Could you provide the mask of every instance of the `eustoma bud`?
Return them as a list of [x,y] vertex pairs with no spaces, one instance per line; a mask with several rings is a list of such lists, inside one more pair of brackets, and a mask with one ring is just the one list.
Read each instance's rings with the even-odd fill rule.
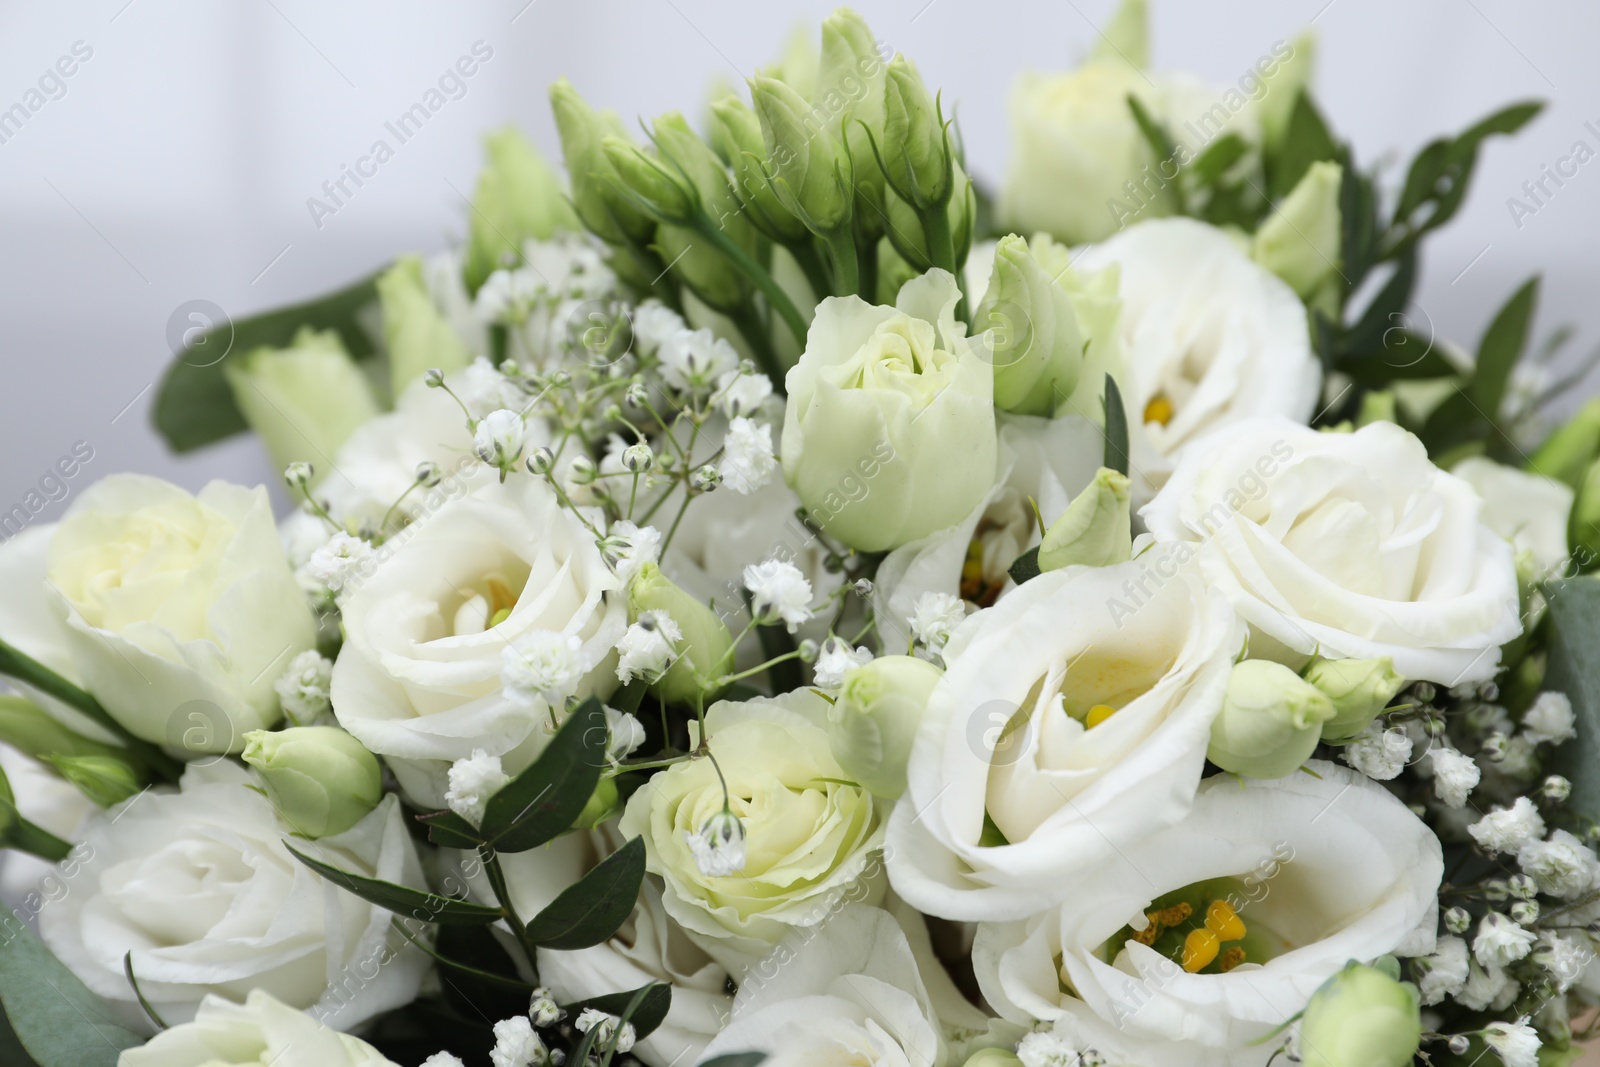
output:
[[1323,725],[1322,736],[1329,741],[1347,740],[1361,733],[1388,704],[1405,683],[1405,679],[1393,670],[1393,661],[1386,656],[1372,659],[1315,660],[1305,671],[1305,680],[1327,695],[1334,705],[1336,714]]
[[310,726],[274,731],[253,731],[245,735],[246,746],[241,758],[259,771],[277,811],[297,832],[316,839],[346,831],[371,812],[382,798],[381,773],[377,759],[353,737],[338,727]]
[[830,748],[841,767],[856,781],[875,795],[888,799],[898,798],[906,789],[906,768],[913,742],[930,694],[943,672],[925,660],[908,656],[884,656],[846,671],[839,695],[828,714]]
[[1123,562],[1131,558],[1130,479],[1116,471],[1102,467],[1094,478],[1044,534],[1038,557],[1040,571],[1049,571],[1075,564],[1101,567]]
[[773,188],[786,209],[819,235],[836,234],[849,225],[852,217],[851,164],[838,130],[825,116],[814,114],[812,107],[789,86],[775,79],[758,75],[750,84],[767,154],[775,171]]
[[469,231],[465,270],[468,287],[474,291],[495,270],[520,255],[522,243],[530,239],[548,239],[559,230],[577,230],[579,226],[557,175],[515,126],[488,135],[484,141],[489,164],[481,171],[468,219]]
[[1339,202],[1342,169],[1337,163],[1315,162],[1290,193],[1262,224],[1253,240],[1253,257],[1255,261],[1281,278],[1304,300],[1312,304],[1325,283],[1337,275],[1341,242],[1341,216]]
[[578,215],[586,227],[608,243],[643,245],[651,239],[655,228],[655,221],[607,185],[606,179],[617,176],[602,148],[602,141],[609,136],[620,137],[625,131],[614,113],[595,113],[564,77],[551,87],[550,98],[572,187],[571,198]]
[[885,118],[884,137],[880,147],[890,182],[903,198],[920,207],[943,204],[953,191],[953,161],[948,135],[939,110],[912,64],[900,54],[889,63],[885,97]]
[[1207,758],[1225,770],[1253,778],[1274,778],[1292,774],[1310,757],[1320,739],[1324,723],[1335,715],[1333,701],[1286,666],[1265,660],[1247,660],[1235,666],[1228,683],[1222,708],[1212,726]]
[[664,575],[654,563],[644,563],[628,590],[630,618],[637,620],[647,611],[664,611],[678,626],[683,636],[676,646],[677,657],[655,686],[657,693],[668,701],[690,702],[698,695],[715,691],[701,687],[701,678],[710,684],[731,665],[732,638],[722,619],[705,604],[684,591]]
[[1303,1067],[1402,1067],[1411,1063],[1421,1037],[1419,998],[1415,987],[1395,980],[1379,969],[1352,962],[1318,989],[1305,1009],[1300,1032],[1300,1056]]

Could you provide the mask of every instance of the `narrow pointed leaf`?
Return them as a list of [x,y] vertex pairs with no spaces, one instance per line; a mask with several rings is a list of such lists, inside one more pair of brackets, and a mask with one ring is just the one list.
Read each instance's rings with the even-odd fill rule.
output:
[[606,720],[600,702],[591,698],[575,709],[537,759],[489,799],[480,828],[484,841],[497,851],[507,853],[526,851],[548,842],[570,828],[583,809],[598,782],[605,759],[607,736]]
[[642,837],[635,837],[559,895],[527,924],[529,939],[542,947],[563,950],[577,950],[602,943],[615,934],[634,909],[644,877],[646,854]]
[[401,916],[442,925],[486,925],[503,917],[499,909],[485,906],[355,874],[312,858],[285,842],[287,850],[307,866],[337,886],[369,902]]

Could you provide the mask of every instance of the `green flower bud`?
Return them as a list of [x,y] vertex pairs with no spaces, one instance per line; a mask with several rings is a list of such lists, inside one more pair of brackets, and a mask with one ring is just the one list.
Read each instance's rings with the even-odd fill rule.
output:
[[658,610],[666,612],[678,626],[684,636],[677,647],[678,657],[654,687],[659,696],[670,702],[688,702],[703,693],[709,696],[710,691],[703,690],[696,674],[711,681],[731,664],[732,637],[721,618],[705,604],[684,591],[666,577],[654,563],[645,563],[628,590],[630,620],[637,620],[647,611]]
[[578,216],[587,228],[609,243],[645,245],[653,238],[656,221],[607,185],[606,178],[615,178],[615,172],[602,149],[602,141],[609,136],[624,136],[625,129],[615,113],[592,110],[564,77],[551,87],[550,97],[572,189],[571,199]]
[[[914,266],[924,271],[932,264],[928,251],[922,222],[915,207],[890,190],[885,195],[887,222],[885,232],[898,253]],[[958,162],[953,167],[953,193],[946,208],[957,264],[964,262],[970,248],[976,209],[976,199],[971,182]]]
[[637,206],[663,221],[683,223],[692,220],[697,210],[697,194],[687,179],[674,168],[651,156],[624,138],[616,136],[607,136],[601,140],[602,151],[611,168],[616,182],[633,197]]
[[1074,564],[1101,567],[1123,562],[1131,558],[1131,503],[1130,480],[1124,475],[1108,468],[1100,468],[1095,477],[1044,534],[1038,556],[1040,572],[1055,570]]
[[[677,170],[693,186],[701,208],[709,220],[753,256],[757,251],[760,237],[743,212],[743,208],[730,185],[729,173],[711,148],[692,131],[680,113],[673,112],[656,119],[654,130],[657,147],[666,166]],[[737,310],[748,301],[753,286],[747,275],[697,233],[677,226],[662,226],[656,238],[662,256],[705,303],[718,310]]]
[[1415,986],[1400,982],[1377,969],[1352,962],[1320,987],[1308,1003],[1301,1022],[1300,1049],[1302,1067],[1404,1067],[1410,1063],[1421,1041],[1420,1002]]
[[1405,684],[1405,679],[1393,670],[1392,660],[1387,656],[1373,659],[1317,659],[1306,669],[1305,680],[1326,695],[1334,703],[1335,715],[1323,724],[1322,735],[1327,741],[1347,740],[1361,733],[1388,704]]
[[1322,725],[1336,714],[1330,698],[1283,665],[1265,660],[1246,660],[1233,667],[1221,710],[1213,724],[1207,757],[1222,769],[1253,778],[1277,778],[1293,773],[1309,758],[1321,737]]
[[1363,427],[1375,422],[1384,421],[1398,423],[1397,400],[1395,393],[1387,390],[1365,392],[1362,396],[1360,409],[1356,421],[1357,427]]
[[875,239],[883,230],[884,178],[873,148],[874,139],[881,149],[889,139],[886,129],[886,68],[876,40],[862,16],[847,8],[839,8],[823,22],[821,54],[816,87],[810,95],[813,114],[823,116],[834,131],[839,131],[850,159],[856,224],[867,239]]
[[1252,256],[1257,263],[1280,277],[1303,299],[1311,298],[1327,279],[1337,275],[1341,245],[1341,215],[1339,202],[1342,168],[1336,163],[1321,161],[1312,164],[1290,193],[1260,226],[1253,239]]
[[469,229],[464,272],[468,289],[474,292],[493,271],[520,257],[522,244],[529,239],[548,239],[558,231],[578,231],[580,227],[558,175],[514,126],[487,135],[484,144],[489,163],[480,174],[468,220]]
[[122,756],[126,753],[114,745],[106,744],[83,737],[63,726],[37,705],[23,697],[15,695],[0,695],[0,741],[10,745],[34,759],[41,760],[49,756]]
[[963,1067],[1021,1067],[1021,1061],[1014,1053],[1001,1049],[983,1049],[972,1054],[965,1062]]
[[1274,48],[1273,55],[1278,61],[1275,67],[1261,77],[1265,88],[1259,106],[1264,145],[1269,154],[1275,154],[1282,144],[1296,100],[1302,90],[1308,88],[1313,73],[1315,36],[1308,30],[1286,46],[1286,55]]
[[592,829],[619,810],[619,790],[614,778],[603,778],[597,785],[574,823],[574,828],[582,830]]
[[[473,359],[463,342],[434,302],[426,286],[421,259],[415,255],[401,256],[377,281],[376,286],[382,307],[384,332],[388,351],[391,389],[397,398],[405,387],[433,368],[448,375],[469,365]],[[324,471],[331,469],[332,452],[319,464]],[[322,457],[297,457],[318,460]]]
[[312,726],[273,731],[254,730],[246,734],[243,760],[258,770],[277,811],[299,834],[314,839],[340,833],[355,825],[375,808],[382,798],[381,772],[378,760],[352,736],[337,727]]
[[1106,25],[1091,55],[1093,60],[1120,61],[1141,69],[1149,67],[1149,41],[1147,0],[1123,0]]
[[234,400],[248,425],[258,434],[278,470],[297,460],[311,461],[321,472],[331,470],[338,449],[355,429],[381,412],[368,380],[345,349],[337,333],[302,327],[287,348],[261,347],[223,363],[222,370]]
[[906,789],[906,768],[913,742],[932,690],[944,672],[925,660],[909,656],[883,656],[846,671],[838,698],[828,712],[828,733],[833,756],[848,775],[873,794],[885,799],[897,799]]
[[54,768],[90,800],[100,807],[108,808],[140,792],[146,783],[143,775],[128,761],[114,756],[98,755],[78,756],[46,756],[42,761]]
[[849,225],[853,214],[850,158],[841,135],[840,115],[830,116],[824,107],[814,108],[790,88],[778,80],[758,75],[751,82],[752,99],[761,125],[766,154],[774,171],[773,187],[782,205],[820,236],[837,233]]
[[736,97],[726,97],[712,104],[712,142],[717,152],[732,169],[737,190],[751,224],[774,241],[784,244],[795,244],[807,240],[809,233],[803,223],[782,204],[762,168],[766,153],[760,122],[753,111]]
[[1600,452],[1600,397],[1589,401],[1562,426],[1553,432],[1527,463],[1527,469],[1545,474],[1568,485],[1576,491],[1582,486],[1590,466]]
[[946,129],[939,110],[915,69],[902,55],[896,55],[889,65],[885,97],[884,136],[878,143],[891,182],[901,196],[914,204],[929,206],[942,203],[953,189],[953,161]]

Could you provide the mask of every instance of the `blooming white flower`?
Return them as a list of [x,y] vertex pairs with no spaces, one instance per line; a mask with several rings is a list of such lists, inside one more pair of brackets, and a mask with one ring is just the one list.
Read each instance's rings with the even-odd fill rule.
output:
[[725,485],[736,493],[747,495],[761,488],[770,480],[778,465],[773,452],[771,426],[741,416],[732,419],[725,437],[723,455],[718,467]]
[[547,1052],[545,1045],[533,1028],[528,1016],[517,1016],[512,1018],[496,1022],[493,1027],[496,1042],[489,1056],[493,1067],[541,1067]]
[[479,420],[474,431],[474,450],[485,463],[504,469],[514,464],[521,455],[525,442],[526,428],[523,416],[515,411],[503,408],[491,412]]
[[913,637],[929,651],[937,654],[944,648],[954,630],[965,619],[965,604],[959,596],[942,592],[927,592],[918,597],[907,620]]
[[619,680],[626,683],[637,676],[652,682],[658,679],[672,664],[676,656],[676,644],[682,640],[682,628],[664,611],[658,609],[644,612],[627,630],[617,645],[619,656],[616,673]]
[[454,761],[448,772],[448,788],[445,794],[446,806],[475,826],[481,822],[488,801],[491,796],[510,781],[510,776],[505,773],[500,759],[480,748],[474,750],[470,757]]
[[823,644],[814,668],[814,683],[822,689],[836,689],[842,685],[845,673],[853,667],[864,665],[874,659],[871,650],[864,646],[852,648],[848,642],[837,637],[829,637]]
[[742,581],[753,597],[752,609],[757,619],[781,619],[791,633],[814,614],[809,606],[812,596],[811,584],[794,564],[784,560],[773,559],[745,567]]
[[1595,959],[1595,952],[1586,942],[1570,936],[1551,931],[1540,934],[1539,943],[1532,952],[1532,959],[1548,972],[1557,983],[1558,992],[1564,993],[1580,979],[1590,962]]
[[333,663],[314,649],[309,649],[296,655],[283,675],[275,681],[274,686],[285,714],[294,724],[306,724],[331,711],[330,692]]
[[1045,1031],[1037,1031],[1025,1035],[1016,1047],[1016,1054],[1023,1067],[1079,1067],[1082,1061],[1079,1052],[1071,1048],[1060,1038],[1053,1033]]
[[1558,744],[1576,736],[1573,710],[1569,697],[1558,691],[1541,692],[1522,718],[1522,733],[1530,741],[1536,744],[1547,743]]
[[1476,823],[1468,827],[1468,831],[1479,846],[1488,852],[1518,852],[1525,844],[1542,838],[1545,833],[1545,824],[1532,801],[1524,796],[1517,798],[1510,809],[1498,808],[1485,815]]
[[[274,1063],[281,1067],[398,1067],[368,1043],[331,1028],[313,1012],[303,1011],[259,988],[251,988],[242,1005],[221,995],[206,996],[192,1021],[171,1026],[142,1045],[123,1050],[116,1062],[119,1067],[210,1067]],[[460,1060],[442,1053],[426,1061],[423,1067],[461,1067]],[[140,985],[147,988],[152,983],[145,978]]]
[[594,1008],[586,1008],[577,1018],[574,1025],[581,1032],[588,1033],[592,1028],[597,1030],[596,1039],[592,1047],[598,1050],[607,1048],[615,1034],[615,1052],[626,1053],[631,1050],[635,1042],[635,1032],[631,1023],[621,1023],[619,1018]]
[[698,832],[683,831],[700,873],[709,877],[723,877],[735,874],[744,869],[746,862],[745,831],[741,820],[725,808],[709,818]]
[[1521,926],[1504,914],[1490,911],[1480,922],[1477,934],[1473,942],[1473,955],[1483,967],[1501,967],[1526,957],[1536,939],[1535,935]]
[[686,331],[687,327],[681,315],[654,298],[649,298],[635,307],[631,316],[634,339],[643,356],[655,353],[667,338],[681,331]]
[[1436,746],[1428,751],[1434,778],[1434,790],[1439,799],[1449,808],[1458,809],[1464,807],[1468,796],[1480,781],[1481,770],[1473,759],[1455,750]]
[[661,362],[662,377],[674,388],[687,392],[705,392],[714,387],[724,374],[737,370],[739,360],[738,353],[727,340],[716,337],[710,329],[691,330],[685,329],[670,333],[661,343],[657,354]]
[[737,370],[723,374],[717,381],[718,403],[729,418],[748,416],[759,410],[763,403],[773,394],[773,384],[765,373],[747,373]]
[[481,417],[499,409],[520,409],[528,399],[516,385],[484,356],[477,356],[474,361],[456,375],[451,376],[448,383],[457,397],[475,417]]
[[[1528,553],[1534,578],[1542,579],[1554,576],[1568,559],[1567,533],[1574,496],[1573,490],[1563,483],[1543,475],[1500,464],[1481,456],[1472,456],[1457,462],[1451,469],[1451,473],[1469,482],[1485,501],[1484,523],[1512,543],[1519,553]],[[1528,363],[1517,366],[1520,372]]]
[[306,573],[315,581],[337,594],[345,591],[347,586],[369,566],[373,556],[371,545],[366,540],[342,531],[336,533],[312,553],[305,566]]
[[1580,839],[1566,830],[1558,829],[1551,833],[1549,840],[1529,840],[1516,849],[1518,866],[1534,879],[1542,893],[1566,900],[1575,899],[1590,892],[1600,879],[1600,858]]
[[547,290],[544,280],[534,271],[523,269],[510,270],[502,269],[495,271],[486,279],[476,295],[474,307],[481,319],[492,322],[520,320],[526,316],[530,308]]
[[539,277],[543,286],[550,292],[574,299],[604,295],[616,287],[616,277],[607,264],[597,241],[586,234],[562,233],[547,239],[530,239],[523,244],[524,261]]
[[1506,1067],[1539,1067],[1539,1051],[1541,1043],[1536,1031],[1528,1025],[1528,1016],[1523,1016],[1513,1022],[1496,1021],[1488,1025],[1482,1032],[1485,1042],[1495,1050]]
[[1457,994],[1464,988],[1469,976],[1469,958],[1467,943],[1459,937],[1447,935],[1439,938],[1434,952],[1416,961],[1421,974],[1418,985],[1423,1005],[1433,1005]]
[[536,630],[507,646],[502,653],[502,684],[505,697],[531,707],[540,698],[552,707],[560,708],[567,697],[573,695],[592,665],[585,661],[582,640],[576,635],[550,630]]
[[442,1051],[430,1056],[422,1062],[421,1067],[465,1067],[464,1062],[451,1053]]
[[615,573],[625,586],[632,581],[646,563],[659,563],[662,539],[662,534],[655,526],[639,526],[628,520],[620,520],[612,524],[607,536],[612,545],[607,551],[607,559],[613,562]]
[[607,706],[603,708],[608,730],[607,757],[613,761],[620,761],[636,750],[645,741],[645,732],[643,726],[634,715]]
[[1398,728],[1385,729],[1380,721],[1374,721],[1353,741],[1343,748],[1342,757],[1346,762],[1369,777],[1379,781],[1390,781],[1399,775],[1412,755],[1413,743],[1405,731]]
[[1519,991],[1519,984],[1501,967],[1482,968],[1475,962],[1469,965],[1468,979],[1461,991],[1453,996],[1457,1002],[1474,1010],[1501,1010],[1514,1001]]

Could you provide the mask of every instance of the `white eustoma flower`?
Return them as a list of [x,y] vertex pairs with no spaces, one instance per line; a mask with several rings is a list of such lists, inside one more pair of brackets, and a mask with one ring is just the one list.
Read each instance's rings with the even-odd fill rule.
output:
[[868,905],[844,903],[816,930],[798,933],[757,964],[741,983],[728,1027],[708,1045],[706,1057],[749,1050],[764,1053],[768,1067],[928,1067],[946,1064],[946,1049],[934,1004],[904,932],[889,913]]
[[1575,719],[1570,699],[1565,694],[1558,691],[1546,691],[1539,694],[1522,718],[1522,734],[1530,741],[1536,744],[1559,744],[1576,736]]
[[1459,809],[1465,806],[1469,794],[1480,783],[1481,771],[1475,760],[1457,751],[1440,747],[1430,749],[1427,754],[1430,758],[1436,796],[1449,808]]
[[1322,433],[1283,419],[1256,418],[1220,430],[1182,458],[1167,485],[1140,513],[1156,540],[1177,543],[1195,557],[1208,584],[1223,591],[1252,629],[1251,654],[1299,667],[1314,653],[1330,658],[1389,658],[1404,677],[1450,685],[1491,679],[1498,666],[1499,647],[1521,632],[1517,578],[1510,545],[1481,522],[1482,501],[1467,483],[1434,467],[1420,441],[1393,423],[1378,421],[1351,433]]
[[1548,841],[1528,840],[1515,851],[1519,868],[1534,879],[1542,893],[1565,900],[1574,900],[1589,893],[1600,881],[1600,860],[1592,849],[1576,836],[1565,830],[1558,829],[1552,832]]
[[1487,968],[1506,966],[1527,956],[1537,937],[1505,915],[1491,910],[1482,919],[1472,945],[1474,957],[1479,964]]
[[724,443],[724,451],[718,467],[726,487],[742,495],[753,493],[768,482],[777,469],[777,463],[773,451],[771,426],[741,416],[731,419]]
[[741,416],[749,416],[760,410],[764,403],[774,393],[771,379],[764,373],[745,373],[738,370],[724,373],[718,381],[717,402],[729,419]]
[[739,363],[738,353],[727,340],[716,337],[710,329],[691,330],[685,329],[671,332],[661,341],[657,354],[661,362],[662,377],[674,388],[687,392],[709,392],[729,371],[736,371]]
[[[117,1067],[224,1067],[268,1063],[289,1067],[398,1067],[366,1042],[337,1031],[263,989],[250,989],[241,1004],[224,996],[206,995],[192,1020],[166,1029],[142,1046],[121,1051]],[[460,1061],[443,1053],[426,1061],[424,1067],[460,1067]]]
[[504,649],[539,631],[555,631],[580,639],[582,662],[591,666],[573,695],[605,697],[614,686],[612,650],[626,628],[626,609],[619,582],[596,549],[593,535],[540,481],[520,476],[501,484],[493,480],[444,503],[437,513],[385,544],[376,570],[342,606],[345,641],[334,668],[332,695],[338,723],[375,753],[384,756],[411,800],[423,809],[443,808],[447,768],[479,748],[503,758],[508,773],[520,771],[547,744],[552,717],[562,712],[540,699],[508,698],[503,687]]
[[1525,845],[1545,836],[1545,824],[1532,801],[1525,797],[1518,797],[1510,808],[1498,808],[1485,815],[1477,822],[1468,827],[1468,831],[1476,843],[1487,852],[1516,852]]
[[433,1054],[421,1063],[421,1067],[465,1067],[464,1062],[451,1053],[442,1051]]
[[482,749],[475,749],[469,757],[453,762],[448,773],[448,787],[445,794],[445,803],[448,808],[475,826],[481,823],[488,800],[511,780],[504,771],[499,757],[487,753]]
[[[235,763],[222,761],[203,767],[191,763],[176,792],[143,792],[95,819],[84,832],[87,853],[69,894],[40,911],[40,933],[53,952],[98,995],[133,1008],[136,998],[123,969],[128,952],[143,993],[169,1023],[188,1022],[208,993],[237,999],[259,989],[341,1031],[414,999],[430,962],[391,928],[391,914],[329,884],[290,855],[283,843],[294,828],[278,817],[255,775]],[[361,875],[422,889],[425,880],[397,798],[391,795],[350,830],[294,846],[327,863]]]
[[1522,471],[1479,456],[1472,456],[1457,462],[1450,472],[1471,484],[1485,502],[1483,522],[1519,550],[1531,553],[1535,578],[1547,578],[1559,572],[1570,555],[1567,544],[1568,521],[1574,500],[1573,490],[1563,483],[1537,473]]
[[331,711],[330,689],[333,663],[314,649],[309,649],[298,654],[289,664],[288,668],[273,684],[283,710],[293,723],[308,724],[320,716]]
[[911,612],[906,620],[912,637],[931,652],[938,653],[942,651],[954,631],[966,618],[965,604],[958,595],[941,592],[929,592],[923,594],[913,603]]
[[1122,368],[1116,379],[1127,410],[1130,433],[1130,468],[1136,505],[1161,489],[1184,450],[1208,433],[1256,416],[1282,417],[1304,424],[1314,413],[1321,381],[1320,365],[1311,348],[1305,308],[1288,284],[1254,262],[1227,232],[1192,219],[1178,218],[1142,222],[1079,254],[1073,268],[1090,272],[1116,265],[1120,270]]
[[[1198,786],[1209,737],[1244,631],[1224,600],[1181,569],[1170,555],[1156,549],[1139,560],[1107,568],[1068,568],[1039,576],[961,624],[942,652],[948,668],[932,691],[912,749],[906,794],[892,815],[888,869],[898,895],[928,914],[958,919],[1022,918],[1059,902],[1074,892],[1074,880],[1095,872],[1119,851],[1184,818]],[[1139,609],[1120,618],[1115,601],[1141,584],[1148,595]],[[1002,840],[992,841],[985,822],[991,822]]]
[[677,656],[676,647],[683,637],[680,626],[663,610],[652,610],[644,613],[636,622],[629,626],[617,645],[618,659],[616,670],[617,679],[625,683],[638,676],[652,682],[658,679],[673,663]]
[[812,596],[811,584],[794,564],[784,560],[768,560],[745,568],[742,581],[752,595],[752,607],[758,619],[774,618],[783,621],[791,633],[813,615],[809,606]]
[[1438,938],[1435,952],[1416,961],[1416,965],[1420,970],[1418,986],[1423,1005],[1434,1005],[1461,992],[1469,978],[1469,958],[1467,943],[1459,937],[1446,935]]
[[1387,781],[1396,778],[1406,766],[1412,755],[1413,743],[1404,730],[1397,728],[1386,728],[1381,721],[1373,721],[1361,734],[1342,749],[1341,755],[1345,762],[1369,777],[1379,781]]
[[1482,1032],[1484,1040],[1498,1055],[1505,1067],[1539,1067],[1539,1053],[1541,1042],[1537,1031],[1528,1025],[1528,1016],[1523,1016],[1512,1022],[1499,1021],[1490,1023]]
[[[1060,906],[1028,920],[980,925],[972,952],[984,998],[1002,1017],[1024,1024],[1067,1017],[1092,1019],[1133,1039],[1189,1043],[1194,1051],[1238,1055],[1227,1062],[1251,1062],[1262,1049],[1256,1044],[1301,1009],[1322,983],[1352,959],[1369,959],[1394,952],[1418,929],[1434,930],[1443,861],[1439,839],[1387,790],[1342,767],[1312,760],[1313,774],[1242,782],[1223,774],[1204,783],[1186,820],[1114,853]],[[1211,922],[1218,901],[1224,901],[1242,939],[1244,961],[1186,970],[1178,959],[1132,936],[1149,924],[1148,911],[1193,895],[1193,909]],[[1181,955],[1182,942],[1166,951]]]
[[550,707],[562,708],[566,698],[576,692],[592,665],[585,660],[582,640],[577,635],[548,630],[536,630],[502,650],[502,689],[507,697],[532,707],[539,701]]
[[814,669],[814,684],[823,689],[837,689],[842,685],[845,673],[854,667],[863,665],[874,659],[871,650],[864,646],[852,648],[848,642],[842,639],[830,637],[821,647]]

